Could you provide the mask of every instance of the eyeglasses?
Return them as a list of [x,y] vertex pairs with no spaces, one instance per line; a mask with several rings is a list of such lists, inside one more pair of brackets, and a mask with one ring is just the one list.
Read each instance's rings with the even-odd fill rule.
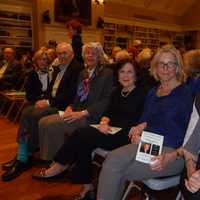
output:
[[175,68],[176,68],[177,64],[178,63],[169,61],[168,63],[160,62],[159,61],[157,65],[160,69],[161,67],[163,70],[166,65],[167,69],[171,70]]

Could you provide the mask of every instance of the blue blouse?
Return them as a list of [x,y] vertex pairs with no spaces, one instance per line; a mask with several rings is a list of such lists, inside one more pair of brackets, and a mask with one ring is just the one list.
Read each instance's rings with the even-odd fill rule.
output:
[[145,130],[148,131],[159,134],[164,136],[164,145],[169,147],[176,148],[182,145],[188,124],[192,110],[193,102],[196,92],[200,91],[200,78],[198,79],[191,80],[179,86],[172,90],[170,94],[166,96],[158,97],[156,94],[157,88],[151,89],[148,94],[146,100],[143,114],[141,117],[140,122],[147,122],[147,126]]

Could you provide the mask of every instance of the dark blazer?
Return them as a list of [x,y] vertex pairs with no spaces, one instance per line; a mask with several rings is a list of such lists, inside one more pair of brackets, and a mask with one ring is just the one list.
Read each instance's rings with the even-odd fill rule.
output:
[[72,38],[72,49],[73,47],[75,57],[78,62],[83,63],[82,52],[82,47],[83,45],[81,35],[74,35]]
[[51,96],[51,92],[53,88],[54,83],[56,79],[56,77],[59,72],[58,68],[54,70],[52,77],[52,81],[50,83],[49,96],[49,100],[50,106],[58,108],[60,110],[65,110],[65,109],[70,103],[71,105],[75,97],[76,93],[78,79],[80,72],[83,68],[83,66],[78,63],[75,59],[73,59],[67,68],[61,80],[56,93],[56,96],[54,97]]
[[49,77],[47,80],[48,81],[47,85],[47,89],[46,91],[42,91],[42,84],[39,79],[38,73],[34,70],[33,70],[31,71],[30,71],[27,77],[26,83],[25,85],[26,99],[31,103],[35,103],[37,100],[47,98],[48,96],[49,81]]
[[[91,81],[90,86],[89,93],[87,99],[85,103],[85,110],[86,108],[89,113],[89,117],[88,118],[89,122],[98,122],[100,117],[104,113],[107,106],[108,105],[110,96],[113,89],[113,74],[111,70],[105,67],[103,67],[98,73],[95,78]],[[77,95],[76,97],[73,106],[74,109],[76,110],[79,103],[79,99]],[[80,83],[83,79],[85,72],[85,70],[83,70],[80,75],[79,82]]]
[[[14,62],[9,63],[7,68],[5,72],[4,73],[2,78],[0,78],[0,88],[1,90],[14,89],[20,89],[21,85],[21,79],[20,79],[22,75],[22,67],[20,63],[16,60],[12,61]],[[0,65],[0,69],[4,64],[3,60],[1,64]]]

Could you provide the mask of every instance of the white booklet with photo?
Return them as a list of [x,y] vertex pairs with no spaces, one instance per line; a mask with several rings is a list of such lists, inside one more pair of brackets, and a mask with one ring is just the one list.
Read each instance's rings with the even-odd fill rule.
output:
[[151,158],[155,156],[157,156],[161,154],[163,145],[164,137],[164,136],[156,134],[151,132],[145,131],[143,131],[142,134],[140,142],[138,148],[136,156],[136,160],[147,164],[151,162]]
[[[113,135],[120,131],[122,128],[118,127],[111,127],[110,131],[108,131],[109,134],[113,134]],[[89,126],[96,128],[97,130],[100,125],[101,124],[99,124],[92,124]]]

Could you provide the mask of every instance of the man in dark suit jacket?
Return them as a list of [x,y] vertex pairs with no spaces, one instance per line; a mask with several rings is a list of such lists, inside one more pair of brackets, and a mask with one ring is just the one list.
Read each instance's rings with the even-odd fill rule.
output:
[[21,85],[20,84],[20,78],[22,74],[22,67],[19,62],[15,59],[15,50],[11,48],[5,48],[3,51],[3,59],[0,64],[0,90],[15,89],[20,89]]
[[64,110],[67,106],[73,102],[75,96],[79,74],[82,68],[78,62],[74,59],[74,55],[73,50],[70,44],[65,43],[61,43],[57,45],[56,51],[58,58],[58,66],[56,66],[54,71],[52,80],[50,84],[49,94],[47,99],[38,100],[33,106],[28,107],[23,111],[18,132],[18,142],[19,146],[17,155],[16,159],[4,164],[2,168],[9,170],[2,175],[2,180],[7,181],[11,180],[16,177],[20,175],[27,167],[30,163],[30,157],[38,148],[38,123],[41,118],[48,115],[57,113],[60,110]]

